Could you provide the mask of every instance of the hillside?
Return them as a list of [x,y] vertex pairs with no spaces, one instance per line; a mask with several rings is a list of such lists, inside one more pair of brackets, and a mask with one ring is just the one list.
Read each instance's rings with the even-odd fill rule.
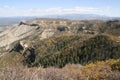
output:
[[[119,80],[120,76],[119,74],[120,72],[120,63],[119,65],[120,59],[120,42],[119,44],[118,40],[120,41],[118,38],[110,35],[102,34],[104,35],[89,36],[91,35],[67,35],[60,37],[45,39],[41,41],[36,40],[36,44],[34,44],[33,48],[29,46],[29,48],[25,50],[24,50],[17,45],[14,48],[11,52],[0,58],[0,74],[0,79],[11,79],[15,78],[15,80],[28,79],[26,80],[33,79],[38,79],[51,80],[53,79],[58,80],[56,79],[65,80],[70,79],[79,80],[84,79],[82,80],[88,79],[92,80],[90,79],[97,80],[95,79],[101,80],[99,79],[114,80]],[[11,77],[9,76],[6,75],[11,75]],[[4,73],[2,72],[1,71],[4,71]],[[85,39],[82,38],[84,37]],[[117,39],[117,43],[116,41]]]
[[[88,35],[84,36],[78,35],[66,35],[64,36],[55,38],[51,38],[40,41],[37,41],[37,39],[35,44],[30,46],[24,50],[23,48],[20,48],[20,46],[16,46],[9,55],[17,55],[22,53],[21,57],[22,57],[20,62],[23,62],[20,64],[22,64],[26,65],[30,67],[31,66],[39,66],[48,67],[50,66],[63,67],[67,64],[69,63],[74,64],[72,63],[77,64],[79,63],[84,65],[92,62],[101,61],[111,59],[119,59],[120,57],[120,42],[117,42],[113,40],[113,36],[111,40],[111,38],[110,35],[102,35],[92,36]],[[6,61],[7,59],[11,59],[10,61],[12,61],[12,57],[8,56],[10,57],[3,58],[5,59],[0,62]],[[9,64],[9,61],[8,62],[7,64]],[[14,56],[13,60],[15,58]],[[19,55],[18,57],[20,57]]]
[[[51,70],[50,66],[51,67],[56,69],[55,70],[59,70],[61,75],[66,69],[68,74],[65,75],[70,76],[70,74],[69,70],[72,69],[73,73],[77,73],[76,66],[77,68],[81,72],[80,74],[85,71],[83,80],[87,79],[88,77],[88,80],[104,79],[109,80],[111,75],[112,75],[112,80],[116,75],[116,80],[119,80],[119,75],[116,74],[120,72],[120,67],[119,63],[120,55],[120,31],[119,33],[120,25],[120,21],[116,20],[111,21],[89,20],[86,21],[82,20],[83,21],[77,20],[55,19],[46,18],[43,18],[39,19],[25,21],[22,21],[16,26],[10,28],[0,33],[0,71],[4,71],[7,74],[13,75],[9,73],[9,69],[13,70],[13,73],[17,73],[12,69],[15,67],[15,69],[20,69],[23,75],[24,71],[22,70],[33,70],[40,69],[44,71]],[[101,75],[105,70],[107,71],[106,76]],[[83,78],[80,75],[79,78],[74,80],[78,80]],[[92,70],[96,68],[97,68],[97,73]],[[4,79],[2,77],[0,74],[0,79]],[[55,76],[51,75],[50,74],[50,78],[52,76],[56,78]],[[65,76],[64,79],[59,79],[62,80],[66,80]],[[1,74],[5,75],[4,73],[0,72]],[[91,71],[92,72],[92,76],[90,76]],[[22,74],[19,74],[15,76],[19,76]],[[110,72],[111,70],[111,74],[107,74]],[[73,75],[77,77],[77,74]],[[53,79],[49,78],[51,80],[55,80]],[[48,80],[48,78],[46,79],[43,80]],[[99,67],[97,66],[102,65]],[[73,80],[75,79],[72,77]],[[38,75],[37,72],[36,75]],[[70,66],[73,65],[72,67]]]
[[[48,40],[46,44],[46,41],[45,41],[41,43],[45,43],[41,45],[43,46],[39,46],[38,50],[36,51],[40,53],[36,53],[37,55],[35,64],[32,66],[40,66],[38,65],[46,67],[50,66],[63,67],[67,64],[70,63],[75,64],[79,63],[82,64],[87,64],[87,63],[99,61],[111,59],[119,59],[120,57],[120,43],[115,42],[113,41],[108,37],[104,35],[102,35],[96,36],[87,40],[80,40],[84,37],[82,36],[77,36],[73,35],[75,36],[70,36],[65,38],[61,37],[54,40],[55,39],[49,39],[49,42]],[[44,51],[46,52],[43,52],[43,50],[44,48],[45,49]],[[40,58],[38,57],[39,55],[40,57]],[[45,44],[46,46],[43,45]],[[42,48],[42,52],[41,50]],[[54,41],[56,42],[53,42]]]
[[94,35],[102,33],[108,33],[119,37],[119,30],[120,22],[118,21],[96,21],[98,20],[88,21],[71,20],[55,19],[44,19],[40,18],[42,19],[37,19],[33,20],[25,21],[20,22],[20,24],[11,28],[10,28],[6,30],[1,33],[0,34],[0,45],[1,43],[0,47],[3,47],[10,44],[15,41],[25,38],[29,36],[34,36],[39,35],[38,37],[41,39],[48,38],[54,36],[61,36],[65,34],[89,34]]

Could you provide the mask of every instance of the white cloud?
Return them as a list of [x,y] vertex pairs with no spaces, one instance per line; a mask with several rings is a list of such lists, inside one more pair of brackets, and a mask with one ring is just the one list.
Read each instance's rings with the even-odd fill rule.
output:
[[26,9],[13,7],[5,5],[5,6],[0,7],[0,16],[37,16],[46,15],[57,14],[61,14],[76,13],[93,13],[93,14],[106,12],[107,11],[111,9],[108,7],[104,8],[100,8],[88,7],[81,7],[77,6],[79,7],[67,8],[60,7],[52,8],[44,9],[36,8]]

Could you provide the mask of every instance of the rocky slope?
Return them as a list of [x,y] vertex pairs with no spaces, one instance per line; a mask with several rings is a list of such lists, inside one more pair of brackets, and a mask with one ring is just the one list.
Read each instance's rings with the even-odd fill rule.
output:
[[0,33],[0,47],[4,47],[11,44],[12,43],[19,40],[26,38],[27,37],[34,36],[38,35],[36,36],[40,38],[39,39],[49,38],[49,37],[62,35],[66,33],[77,33],[77,29],[72,29],[71,25],[72,26],[74,26],[76,24],[83,24],[83,22],[74,21],[74,22],[66,20],[52,19],[37,19],[35,20],[27,21],[23,21],[18,25],[8,29]]
[[42,18],[40,19],[38,19],[26,21],[22,21],[19,23],[20,24],[11,28],[7,29],[0,33],[0,48],[1,46],[0,52],[3,51],[9,50],[12,44],[17,41],[23,41],[25,44],[24,39],[26,42],[35,43],[35,41],[39,40],[43,40],[47,38],[54,37],[59,37],[65,35],[77,35],[75,34],[80,35],[90,35],[88,36],[92,35],[92,36],[104,33],[107,33],[115,36],[120,37],[120,31],[119,33],[120,27],[120,21],[99,21],[95,20],[87,21],[71,20],[59,19]]

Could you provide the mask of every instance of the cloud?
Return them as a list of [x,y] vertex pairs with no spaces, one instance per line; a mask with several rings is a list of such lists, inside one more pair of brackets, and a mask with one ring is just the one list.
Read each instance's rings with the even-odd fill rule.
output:
[[45,9],[35,8],[27,9],[12,7],[14,6],[9,6],[5,5],[5,6],[0,7],[0,13],[1,11],[0,16],[40,16],[45,15],[60,14],[67,14],[71,13],[69,14],[76,13],[91,13],[95,14],[98,13],[102,13],[109,10],[111,8],[105,7],[107,8],[101,8],[87,7],[81,7],[77,6],[79,7],[67,8],[60,7],[52,8]]
[[58,7],[56,8],[50,8],[42,10],[40,9],[33,9],[28,11],[38,14],[39,13],[46,15],[44,14],[60,14],[73,13],[80,13],[93,12],[100,12],[104,11],[98,8],[86,7],[81,7],[67,8]]

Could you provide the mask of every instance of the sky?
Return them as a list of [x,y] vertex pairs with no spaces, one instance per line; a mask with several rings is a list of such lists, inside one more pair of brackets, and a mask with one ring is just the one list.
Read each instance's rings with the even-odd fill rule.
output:
[[59,15],[64,14],[95,14],[107,16],[116,17],[120,17],[120,0],[0,0],[0,17],[11,17],[16,16],[14,17],[19,16],[39,16],[48,15],[61,14]]

